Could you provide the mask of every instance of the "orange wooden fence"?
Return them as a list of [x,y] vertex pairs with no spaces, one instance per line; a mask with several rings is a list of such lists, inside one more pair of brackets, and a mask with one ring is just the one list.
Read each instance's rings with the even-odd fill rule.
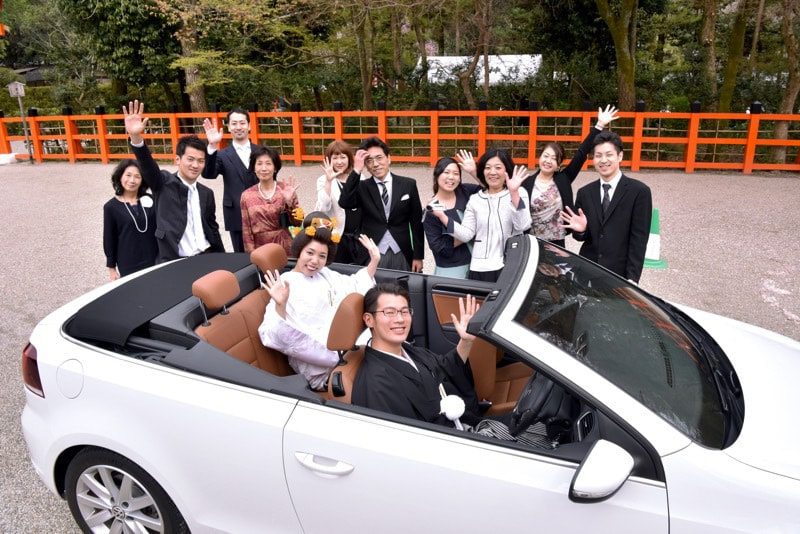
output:
[[[300,164],[321,161],[326,144],[336,139],[343,139],[355,145],[368,135],[378,135],[391,146],[393,162],[419,163],[432,166],[441,156],[452,155],[460,148],[479,154],[492,145],[508,149],[516,162],[533,166],[545,142],[560,141],[570,155],[596,120],[596,112],[504,111],[399,111],[381,110],[367,112],[345,111],[309,112],[251,112],[251,141],[277,147],[285,161]],[[800,171],[800,114],[622,112],[612,126],[625,142],[625,166],[635,171],[645,168],[682,170],[688,172],[704,169],[736,171],[746,173],[757,171]],[[107,163],[131,156],[121,114],[69,115],[27,117],[34,161],[87,161]],[[226,113],[150,113],[146,138],[155,158],[170,160],[178,137],[190,133],[203,134],[202,121],[209,116],[222,126]],[[22,159],[28,156],[20,117],[0,118],[0,153],[18,152]],[[773,139],[773,129],[779,120],[788,123],[788,140]]]

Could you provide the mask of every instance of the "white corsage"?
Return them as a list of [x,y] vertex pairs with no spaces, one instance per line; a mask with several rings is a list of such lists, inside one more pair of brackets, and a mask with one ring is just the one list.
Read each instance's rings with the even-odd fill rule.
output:
[[139,200],[143,208],[150,208],[154,205],[153,200],[151,196],[147,195],[143,195]]

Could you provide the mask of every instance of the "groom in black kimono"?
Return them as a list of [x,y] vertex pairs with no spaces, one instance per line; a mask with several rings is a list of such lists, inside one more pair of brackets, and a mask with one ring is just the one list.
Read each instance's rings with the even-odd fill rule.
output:
[[365,357],[353,384],[352,403],[358,405],[424,421],[453,427],[454,423],[441,413],[441,400],[446,395],[457,395],[463,399],[466,409],[461,420],[468,424],[475,424],[479,419],[478,399],[475,393],[471,368],[467,359],[474,337],[466,332],[466,327],[478,308],[474,297],[468,295],[465,302],[460,299],[460,317],[451,316],[460,338],[458,346],[446,354],[438,355],[426,349],[412,346],[406,342],[411,327],[413,310],[409,306],[408,292],[400,286],[392,284],[379,284],[367,292],[364,299],[364,321],[372,334],[372,340],[365,350]]

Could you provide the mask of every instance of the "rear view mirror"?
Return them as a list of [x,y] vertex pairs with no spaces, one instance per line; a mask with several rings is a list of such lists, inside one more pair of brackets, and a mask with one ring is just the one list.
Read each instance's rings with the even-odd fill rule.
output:
[[630,475],[634,466],[634,458],[624,449],[609,441],[601,439],[594,444],[577,470],[570,485],[569,499],[575,502],[598,502],[608,499],[620,488]]

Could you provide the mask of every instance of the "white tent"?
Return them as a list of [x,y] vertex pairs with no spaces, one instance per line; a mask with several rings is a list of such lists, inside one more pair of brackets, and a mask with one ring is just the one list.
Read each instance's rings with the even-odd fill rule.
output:
[[[490,85],[501,83],[521,83],[527,78],[535,75],[541,65],[542,55],[489,55],[489,81]],[[471,56],[428,56],[428,63],[429,67],[428,74],[428,82],[434,84],[443,84],[457,82],[456,72],[467,70],[472,58]],[[474,75],[480,83],[483,79],[484,58],[480,57]],[[422,68],[421,58],[417,65],[418,70]]]

